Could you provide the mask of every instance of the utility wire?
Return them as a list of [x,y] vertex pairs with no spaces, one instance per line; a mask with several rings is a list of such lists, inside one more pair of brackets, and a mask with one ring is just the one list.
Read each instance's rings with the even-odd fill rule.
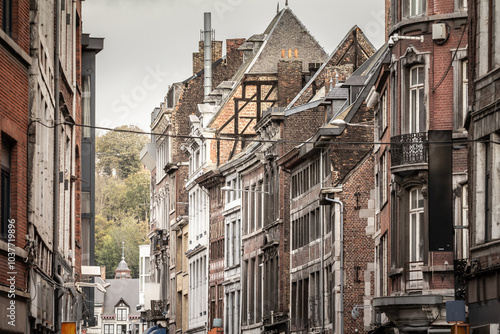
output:
[[[127,133],[147,135],[152,135],[160,137],[165,137],[185,139],[196,139],[203,140],[226,141],[256,143],[289,144],[294,144],[298,145],[305,144],[312,144],[312,141],[277,140],[270,140],[254,138],[221,137],[208,138],[203,136],[181,135],[170,134],[150,132],[140,130],[124,129],[112,128],[73,123],[69,122],[64,122],[52,125],[47,125],[37,119],[32,122],[36,122],[46,127],[51,128],[61,125],[68,125],[122,133]],[[437,145],[454,145],[472,143],[487,143],[500,144],[500,143],[492,140],[474,139],[475,140],[463,139],[456,139],[458,140],[434,142],[433,141],[419,142],[410,141],[406,142],[392,142],[370,141],[321,141],[321,144],[336,145],[358,145],[362,146],[377,145],[416,145],[422,144],[439,146]]]

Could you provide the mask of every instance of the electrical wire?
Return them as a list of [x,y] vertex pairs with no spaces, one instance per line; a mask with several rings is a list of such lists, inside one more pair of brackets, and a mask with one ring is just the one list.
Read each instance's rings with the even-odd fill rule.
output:
[[467,31],[467,21],[464,25],[464,30],[463,28],[462,34],[456,49],[447,69],[444,74],[440,81],[438,83],[432,90],[433,93],[437,90],[444,81],[450,70],[453,65],[453,62],[455,59],[459,49],[462,42],[463,37],[465,34],[466,29]]
[[[219,137],[209,138],[203,136],[183,135],[168,134],[162,133],[151,132],[140,130],[124,129],[112,128],[97,126],[66,122],[52,125],[47,125],[39,120],[34,120],[31,122],[36,122],[46,127],[51,128],[61,125],[68,125],[107,131],[146,135],[152,135],[160,137],[165,137],[185,139],[191,139],[238,142],[257,143],[288,144],[293,144],[297,145],[306,144],[311,144],[311,141],[283,140],[270,140],[254,138]],[[321,144],[332,145],[353,145],[357,146],[386,145],[401,145],[420,144],[413,141],[392,143],[391,142],[371,141],[321,141]],[[500,144],[500,143],[492,140],[480,139],[468,140],[470,139],[457,139],[457,140],[437,142],[427,141],[421,144],[434,145],[454,145],[472,143],[487,143]]]

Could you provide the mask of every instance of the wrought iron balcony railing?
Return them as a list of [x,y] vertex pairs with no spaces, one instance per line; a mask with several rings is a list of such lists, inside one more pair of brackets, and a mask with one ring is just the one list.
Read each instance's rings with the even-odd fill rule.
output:
[[427,133],[423,132],[421,133],[412,133],[391,137],[391,167],[406,165],[421,163],[428,163]]

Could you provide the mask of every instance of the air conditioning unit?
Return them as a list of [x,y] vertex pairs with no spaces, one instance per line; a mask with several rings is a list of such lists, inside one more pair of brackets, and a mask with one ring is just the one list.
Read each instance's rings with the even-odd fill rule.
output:
[[500,332],[499,333],[500,324],[496,323],[497,324],[490,324],[471,328],[471,334],[499,334]]

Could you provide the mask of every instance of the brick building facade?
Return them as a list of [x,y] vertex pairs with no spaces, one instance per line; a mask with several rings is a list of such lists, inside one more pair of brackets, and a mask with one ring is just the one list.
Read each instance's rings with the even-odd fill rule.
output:
[[467,258],[467,200],[467,150],[463,142],[467,137],[464,122],[467,111],[466,93],[467,89],[467,12],[463,1],[392,1],[389,8],[390,12],[388,27],[390,53],[381,68],[373,99],[377,111],[376,122],[378,126],[376,160],[377,199],[376,204],[376,266],[377,270],[375,308],[376,312],[384,313],[389,319],[379,318],[380,322],[391,321],[389,328],[397,327],[400,332],[411,331],[416,325],[423,330],[450,330],[446,321],[445,302],[463,298],[455,293],[453,260]]
[[[15,231],[16,279],[12,286],[12,295],[16,295],[16,326],[0,324],[2,331],[25,333],[45,333],[60,330],[62,321],[76,322],[80,329],[82,295],[76,293],[75,285],[81,278],[82,245],[81,240],[81,128],[82,83],[81,78],[82,57],[81,32],[81,1],[75,1],[4,1],[1,6],[0,54],[2,67],[0,84],[2,147],[2,243],[9,240],[9,230],[4,230],[4,223],[11,219],[16,221]],[[8,286],[6,281],[0,285]],[[4,273],[10,272],[5,268]]]
[[0,12],[0,96],[1,188],[1,200],[0,205],[1,215],[0,256],[0,307],[4,316],[0,324],[0,331],[12,333],[25,333],[29,331],[28,321],[29,311],[29,268],[23,260],[27,257],[25,236],[28,230],[27,195],[27,184],[28,172],[27,149],[29,94],[29,71],[32,61],[30,56],[29,13],[29,1],[17,1],[13,7],[13,2],[8,2],[10,6],[2,4]]

